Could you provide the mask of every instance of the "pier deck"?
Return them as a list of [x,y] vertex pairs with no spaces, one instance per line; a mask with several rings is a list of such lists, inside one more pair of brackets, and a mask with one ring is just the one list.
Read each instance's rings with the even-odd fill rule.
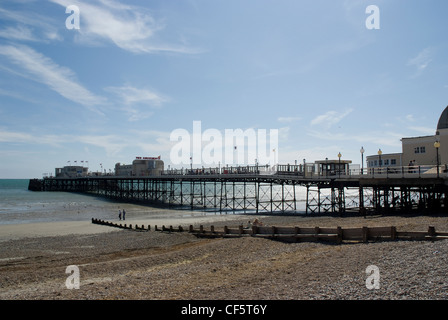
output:
[[208,174],[163,174],[159,176],[132,177],[116,176],[96,176],[69,178],[47,178],[30,180],[29,189],[35,191],[56,191],[86,193],[129,202],[144,202],[193,209],[203,209],[221,211],[233,211],[242,210],[257,213],[292,212],[303,211],[308,214],[329,212],[341,214],[347,211],[355,211],[364,214],[369,211],[382,212],[420,210],[446,210],[448,206],[447,194],[448,188],[448,180],[445,173],[439,174],[416,172],[410,173],[405,169],[395,170],[393,174],[387,170],[355,175],[306,175],[301,172],[242,173]]

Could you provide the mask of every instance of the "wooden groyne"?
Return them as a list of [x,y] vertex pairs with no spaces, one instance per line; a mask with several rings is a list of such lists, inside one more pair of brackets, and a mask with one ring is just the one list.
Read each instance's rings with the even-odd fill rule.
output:
[[337,227],[335,228],[311,227],[254,226],[245,229],[242,225],[237,228],[230,228],[226,226],[219,230],[215,229],[213,225],[206,229],[202,225],[195,229],[191,224],[187,229],[181,226],[175,227],[171,226],[167,227],[150,226],[116,223],[92,218],[92,223],[97,224],[131,230],[138,231],[181,232],[188,232],[193,234],[198,237],[216,238],[255,237],[277,240],[297,242],[302,241],[322,241],[340,244],[344,242],[361,242],[366,243],[372,241],[378,241],[415,240],[420,241],[427,240],[432,241],[448,239],[448,232],[444,231],[436,231],[434,226],[429,226],[427,231],[397,231],[396,226],[384,227],[370,227],[348,228]]
[[433,241],[438,240],[448,239],[448,232],[436,232],[435,228],[430,226],[427,231],[397,231],[397,228],[393,226],[389,227],[374,227],[344,228],[340,227],[332,228],[310,227],[280,227],[274,226],[264,227],[254,226],[251,228],[244,228],[241,226],[238,228],[232,228],[224,227],[223,231],[215,231],[212,225],[209,231],[202,228],[189,231],[200,237],[241,237],[248,236],[290,241],[327,241],[334,242],[339,244],[343,242],[362,242],[392,240],[429,240]]
[[[104,220],[92,218],[92,223],[102,225],[119,228],[121,229],[125,229],[137,231],[151,231],[151,225],[147,225],[146,227],[142,224],[143,225],[120,223],[112,222]],[[181,226],[176,227],[178,228],[173,228],[171,225],[168,229],[164,226],[163,225],[161,229],[156,225],[152,227],[154,231],[182,232],[186,230]]]

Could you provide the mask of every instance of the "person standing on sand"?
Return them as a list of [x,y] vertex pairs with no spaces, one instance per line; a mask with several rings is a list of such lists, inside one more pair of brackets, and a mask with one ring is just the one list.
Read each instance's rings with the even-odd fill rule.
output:
[[123,213],[122,217],[123,215],[123,220],[125,220],[125,215],[126,213],[124,209],[123,208]]
[[120,221],[121,219],[121,214],[122,216],[121,211],[120,209],[119,211],[119,215],[118,216]]

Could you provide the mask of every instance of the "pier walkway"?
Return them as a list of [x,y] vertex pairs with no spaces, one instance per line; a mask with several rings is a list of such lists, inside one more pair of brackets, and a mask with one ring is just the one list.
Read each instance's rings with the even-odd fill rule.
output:
[[331,213],[342,214],[348,210],[366,214],[370,211],[381,212],[404,211],[446,211],[448,207],[448,175],[441,167],[397,167],[338,172],[321,172],[310,170],[303,166],[278,165],[275,170],[259,170],[259,166],[212,169],[178,170],[163,171],[159,176],[115,176],[111,175],[63,178],[30,179],[29,190],[38,191],[51,191],[74,192],[96,195],[127,202],[145,202],[182,208],[223,211],[244,211],[256,213],[294,212],[317,213]]

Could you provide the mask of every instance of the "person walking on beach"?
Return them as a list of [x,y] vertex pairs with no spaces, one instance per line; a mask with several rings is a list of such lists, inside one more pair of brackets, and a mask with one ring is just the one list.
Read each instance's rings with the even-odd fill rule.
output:
[[119,220],[121,220],[121,216],[122,216],[121,210],[119,210],[119,216],[118,214]]
[[123,210],[122,215],[124,221],[125,219],[125,215],[126,213],[124,209]]

